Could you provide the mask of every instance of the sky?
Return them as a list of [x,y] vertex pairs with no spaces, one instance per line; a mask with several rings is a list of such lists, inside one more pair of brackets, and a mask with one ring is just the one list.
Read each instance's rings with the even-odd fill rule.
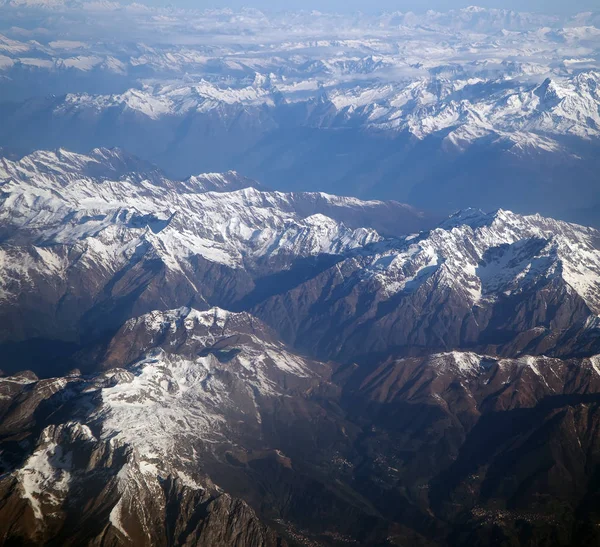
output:
[[288,9],[305,9],[327,11],[363,11],[367,12],[386,11],[423,11],[430,9],[445,11],[449,9],[466,7],[474,4],[479,6],[512,9],[520,11],[530,11],[552,13],[575,13],[585,11],[600,11],[600,0],[446,0],[296,0],[148,0],[142,0],[143,3],[158,5],[171,4],[180,7],[193,7],[197,8],[218,7],[229,7],[233,8],[248,7],[277,10]]

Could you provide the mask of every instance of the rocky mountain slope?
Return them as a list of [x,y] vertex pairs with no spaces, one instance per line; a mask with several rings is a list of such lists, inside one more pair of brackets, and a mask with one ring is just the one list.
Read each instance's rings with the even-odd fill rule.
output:
[[[3,531],[3,542],[84,544],[147,545],[212,545],[280,545],[284,536],[291,544],[332,545],[349,544],[488,545],[495,537],[519,546],[552,540],[559,546],[597,540],[597,495],[593,476],[600,454],[597,438],[600,371],[599,357],[565,360],[544,358],[500,359],[455,351],[423,358],[390,359],[371,370],[342,371],[333,385],[326,366],[289,355],[262,324],[249,316],[214,310],[199,313],[189,309],[153,314],[130,321],[114,339],[104,365],[110,368],[120,347],[130,352],[119,356],[119,363],[132,363],[84,377],[74,373],[61,379],[41,380],[25,374],[1,379],[3,462],[1,516],[10,526]],[[243,498],[279,532],[267,530]]]
[[273,296],[257,306],[254,313],[278,327],[290,341],[323,356],[348,359],[376,353],[477,348],[481,351],[510,355],[523,353],[567,355],[597,351],[600,301],[600,240],[598,231],[537,216],[525,217],[501,210],[491,214],[472,211],[459,212],[432,231],[374,245],[364,252],[354,254],[287,292]]
[[214,305],[231,305],[253,292],[259,279],[299,264],[322,260],[330,262],[345,252],[383,239],[374,229],[360,226],[372,224],[383,230],[398,234],[403,228],[416,229],[432,222],[426,215],[399,203],[367,202],[322,194],[288,194],[259,190],[256,184],[234,173],[195,176],[181,182],[169,180],[155,169],[129,172],[136,160],[124,156],[121,152],[101,149],[87,156],[61,151],[54,153],[39,152],[15,162],[4,160],[0,172],[2,232],[0,306],[20,312],[18,316],[4,316],[2,338],[16,340],[35,337],[77,340],[89,328],[97,333],[119,327],[129,316],[153,310],[159,300],[165,309],[191,304],[203,310]]
[[61,150],[2,160],[0,167],[0,329],[3,372],[0,376],[0,521],[0,545],[70,545],[393,546],[577,545],[598,543],[600,362],[600,233],[595,229],[534,215],[463,210],[432,227],[433,219],[401,203],[365,201],[319,193],[276,193],[233,172],[172,180],[156,168],[118,150],[97,149],[86,155]]

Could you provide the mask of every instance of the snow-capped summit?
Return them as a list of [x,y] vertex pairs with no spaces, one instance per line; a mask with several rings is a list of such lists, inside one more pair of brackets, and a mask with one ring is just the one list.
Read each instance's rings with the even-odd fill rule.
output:
[[[346,357],[358,351],[386,352],[394,348],[404,351],[423,346],[442,349],[479,347],[499,352],[527,351],[532,353],[590,351],[589,344],[598,350],[596,319],[600,313],[600,234],[597,230],[538,216],[524,216],[501,210],[488,214],[474,209],[457,213],[434,229],[393,242],[382,242],[359,254],[346,258],[314,279],[281,296],[273,296],[257,308],[257,314],[267,320],[279,317],[279,307],[289,308],[291,299],[293,313],[280,328],[294,332],[294,340],[320,354]],[[322,292],[314,291],[314,283],[328,289]]]
[[182,181],[178,181],[177,186],[180,188],[185,187],[200,192],[227,192],[251,188],[263,189],[261,183],[245,177],[234,171],[229,171],[225,173],[209,173],[192,176]]
[[60,148],[53,151],[40,150],[27,155],[17,160],[11,160],[0,156],[0,183],[4,183],[8,178],[17,181],[25,181],[29,184],[58,188],[63,187],[75,181],[87,178],[117,180],[128,175],[138,178],[149,178],[157,180],[162,176],[159,170],[155,166],[117,148],[97,148],[85,155]]
[[[8,310],[36,294],[40,322],[13,323],[7,335],[21,337],[56,324],[45,320],[49,313],[72,325],[77,339],[83,312],[91,321],[84,329],[110,329],[123,320],[124,302],[140,315],[155,308],[158,294],[166,307],[191,306],[202,309],[262,303],[256,313],[279,332],[294,332],[300,339],[327,336],[328,328],[312,328],[321,315],[330,324],[343,301],[347,326],[331,334],[325,356],[338,354],[337,340],[360,339],[359,329],[367,329],[375,348],[424,342],[432,337],[431,329],[443,329],[435,335],[441,347],[480,343],[487,337],[502,346],[500,321],[520,322],[538,351],[561,329],[568,314],[583,331],[593,329],[589,320],[600,313],[600,237],[596,230],[535,215],[521,216],[502,209],[490,214],[474,209],[459,212],[432,230],[407,237],[387,239],[369,225],[387,231],[401,214],[419,220],[416,211],[396,203],[368,202],[320,193],[286,193],[261,190],[234,173],[193,177],[182,182],[130,172],[112,180],[105,175],[128,163],[118,153],[97,151],[90,158],[61,151],[51,154],[39,153],[20,162],[5,162],[1,213],[5,234],[1,254],[0,298]],[[464,328],[442,327],[434,305],[450,300],[443,310],[463,317]],[[116,308],[109,325],[90,319],[106,306]],[[500,319],[513,302],[526,302],[527,312],[512,311]],[[90,175],[90,164],[105,174],[98,179]],[[282,314],[301,295],[302,305]],[[344,342],[344,351],[351,351],[352,343]],[[73,301],[72,308],[58,303]]]
[[[186,308],[168,311],[156,311],[128,321],[112,339],[102,365],[109,370],[97,380],[102,402],[90,420],[101,419],[104,438],[117,438],[136,447],[140,457],[166,471],[173,467],[185,471],[180,450],[175,450],[176,444],[187,443],[185,450],[206,450],[210,445],[203,444],[225,439],[232,433],[228,430],[237,419],[244,419],[244,427],[238,435],[259,434],[263,399],[279,396],[292,389],[307,389],[319,380],[326,379],[331,372],[326,365],[298,357],[282,344],[272,330],[248,313],[233,313],[218,308],[202,311]],[[122,373],[113,366],[126,368],[127,373]]]

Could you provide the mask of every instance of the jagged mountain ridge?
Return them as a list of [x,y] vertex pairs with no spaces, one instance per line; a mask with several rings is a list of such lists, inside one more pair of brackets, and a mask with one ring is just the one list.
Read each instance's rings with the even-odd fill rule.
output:
[[[317,194],[288,194],[265,190],[233,173],[173,181],[151,166],[137,164],[118,150],[101,150],[83,156],[63,150],[2,162],[2,318],[3,349],[19,338],[21,356],[44,328],[47,338],[75,339],[83,322],[87,329],[78,346],[54,363],[32,359],[43,380],[28,372],[0,376],[0,442],[2,453],[0,516],[11,524],[0,541],[61,544],[224,545],[340,544],[450,546],[485,545],[498,536],[517,545],[555,540],[558,546],[597,541],[594,471],[600,459],[597,437],[600,380],[599,337],[600,234],[597,230],[535,215],[464,210],[441,222],[436,228],[399,236],[399,214],[422,223],[424,217],[404,205]],[[230,303],[239,312],[213,307],[216,300]],[[61,372],[77,365],[84,371]]]
[[230,305],[254,291],[258,278],[290,268],[295,262],[317,260],[326,255],[335,256],[382,239],[374,229],[360,227],[370,223],[396,234],[405,226],[412,230],[431,222],[426,215],[399,203],[366,202],[322,194],[289,194],[259,190],[257,184],[234,173],[195,176],[180,182],[170,180],[156,170],[129,173],[130,162],[118,151],[98,150],[87,156],[66,152],[34,154],[16,162],[3,160],[2,176],[2,306],[37,310],[38,321],[7,322],[8,339],[57,334],[43,329],[57,324],[47,318],[57,317],[65,333],[65,324],[80,325],[82,320],[101,325],[112,313],[116,315],[105,328],[118,328],[132,308],[139,313],[152,310],[160,297],[168,308],[192,304],[204,309],[214,304]]
[[[203,125],[210,128],[217,119],[230,126],[224,130],[231,135],[237,135],[238,145],[247,146],[236,153],[249,152],[264,134],[291,125],[321,129],[360,126],[381,131],[406,132],[421,140],[432,135],[441,135],[443,147],[459,152],[480,141],[490,140],[504,142],[517,157],[534,150],[570,155],[568,141],[561,137],[576,137],[586,140],[600,137],[598,71],[590,70],[559,79],[547,78],[539,84],[503,80],[426,78],[409,82],[376,82],[339,89],[335,87],[316,96],[296,98],[292,87],[289,96],[275,84],[265,86],[261,81],[239,88],[226,88],[206,80],[194,85],[187,84],[155,86],[104,96],[66,94],[44,102],[32,101],[7,114],[5,133],[19,139],[30,118],[47,117],[49,124],[64,125],[88,146],[107,143],[90,141],[90,128],[99,136],[106,132],[93,129],[120,119],[122,125],[134,120],[145,130],[154,126],[163,130],[163,148],[152,147],[152,157],[158,160],[171,143],[167,139],[177,138],[179,148],[183,145],[182,130],[192,134]],[[129,148],[137,152],[143,150],[128,137]],[[37,141],[32,134],[28,140],[38,147],[49,144]],[[214,125],[213,137],[224,131]],[[147,139],[140,139],[145,147]]]
[[511,356],[521,352],[537,354],[556,353],[563,355],[593,352],[597,343],[598,313],[600,302],[600,255],[598,231],[537,216],[522,216],[501,210],[491,214],[471,210],[459,213],[431,231],[393,243],[387,242],[372,246],[369,252],[347,258],[288,292],[275,296],[256,306],[255,313],[280,329],[290,341],[323,356],[355,360],[358,355],[394,351],[421,351],[477,348],[483,351]]
[[[308,127],[357,125],[385,130],[408,131],[418,139],[446,129],[451,130],[446,137],[448,143],[459,148],[491,134],[519,145],[559,150],[559,145],[553,142],[552,136],[571,135],[586,138],[600,137],[599,101],[598,89],[600,74],[593,70],[560,80],[546,79],[538,85],[515,83],[511,86],[499,81],[437,79],[433,78],[408,83],[388,83],[348,89],[334,89],[318,97],[318,108],[306,109],[307,118],[301,122]],[[112,109],[123,114],[130,112],[155,120],[194,113],[205,114],[214,111],[226,120],[239,116],[242,106],[246,111],[266,106],[272,108],[283,103],[275,98],[282,93],[276,85],[264,87],[256,84],[240,89],[220,87],[209,82],[202,82],[195,86],[156,86],[112,96],[67,95],[52,107],[56,116],[72,117],[89,111],[99,113]],[[275,110],[270,116],[274,124],[281,123]],[[299,101],[292,95],[286,102],[291,105]]]

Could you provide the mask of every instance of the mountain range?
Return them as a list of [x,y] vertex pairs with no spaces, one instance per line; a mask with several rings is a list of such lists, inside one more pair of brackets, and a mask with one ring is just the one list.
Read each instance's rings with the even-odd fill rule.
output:
[[475,7],[444,11],[339,13],[186,8],[95,0],[0,0],[0,546],[183,547],[581,547],[600,543],[600,13],[557,15]]
[[442,220],[399,202],[368,201],[322,193],[274,191],[234,172],[206,174],[179,180],[119,149],[99,149],[83,154],[63,150],[37,151],[20,159],[4,158],[0,165],[0,343],[4,372],[0,379],[0,494],[1,544],[29,545],[324,545],[578,545],[598,542],[600,356],[600,231],[538,215],[466,209]]
[[4,2],[1,8],[4,24],[0,26],[0,147],[19,158],[41,149],[64,148],[83,154],[96,147],[120,147],[161,167],[172,179],[184,179],[197,173],[236,170],[278,191],[320,191],[367,200],[394,200],[444,216],[469,207],[491,210],[499,207],[522,214],[537,214],[598,227],[599,72],[600,23],[595,12],[563,17],[473,7],[447,12],[365,14],[345,15],[325,13],[264,13],[257,10],[186,10],[102,2]]

